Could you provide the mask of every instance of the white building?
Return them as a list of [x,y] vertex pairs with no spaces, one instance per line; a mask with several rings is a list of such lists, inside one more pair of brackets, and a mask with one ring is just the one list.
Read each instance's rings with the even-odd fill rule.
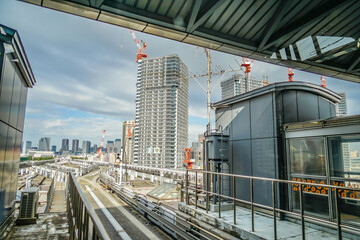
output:
[[177,55],[168,55],[170,56],[146,59],[138,63],[138,70],[136,88],[136,107],[134,139],[134,162],[140,165],[153,167],[166,168],[181,168],[184,160],[184,150],[187,146],[188,136],[188,70],[186,66]]
[[50,149],[50,138],[46,137],[42,138],[39,141],[39,149],[37,150],[42,151],[49,151]]
[[250,81],[248,82],[242,75],[238,74],[235,74],[230,78],[221,82],[222,101],[224,99],[225,99],[244,93],[247,91],[247,85],[250,84],[249,89],[251,90],[250,91],[264,86],[264,81],[255,79],[255,78],[250,77]]
[[122,133],[122,158],[123,162],[133,164],[134,162],[134,131],[135,121],[131,120],[132,121],[125,121],[123,122]]

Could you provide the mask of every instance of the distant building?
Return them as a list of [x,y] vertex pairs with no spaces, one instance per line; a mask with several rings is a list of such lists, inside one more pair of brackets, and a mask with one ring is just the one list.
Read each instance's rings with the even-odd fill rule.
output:
[[72,152],[75,153],[79,151],[79,140],[77,139],[73,139],[72,142]]
[[136,101],[134,143],[134,160],[138,165],[162,168],[182,168],[185,157],[184,150],[188,143],[188,69],[181,59],[176,55],[170,55],[168,56],[145,59],[138,63],[138,70],[136,88]]
[[122,133],[122,160],[123,162],[133,164],[134,162],[134,131],[135,121],[131,120],[129,121],[125,121],[123,122]]
[[91,143],[90,141],[83,141],[82,148],[82,153],[86,154],[90,153],[90,149]]
[[60,151],[62,152],[69,151],[69,139],[62,139],[62,146]]
[[336,116],[346,116],[347,114],[347,106],[346,95],[343,91],[343,93],[338,93],[342,98],[338,104],[336,104]]
[[252,90],[268,85],[268,82],[266,81],[257,80],[257,79],[250,77],[250,81],[247,81],[242,75],[238,74],[235,74],[230,78],[221,82],[221,86],[222,100],[225,99],[247,92],[248,86],[248,84],[250,84],[249,89]]
[[56,154],[52,151],[38,151],[30,150],[29,152],[29,156],[36,158],[49,157],[54,157],[55,155]]
[[52,145],[51,150],[52,152],[56,153],[56,145]]
[[41,138],[39,141],[39,151],[50,151],[50,138],[48,137],[43,137],[45,138]]
[[96,145],[95,143],[93,149],[95,154],[96,152],[97,154],[98,148],[97,143]]
[[114,150],[114,142],[112,141],[107,141],[106,150],[107,153],[112,153]]
[[[340,102],[336,104],[336,115],[337,117],[346,116],[347,114],[347,106],[346,95],[343,91],[342,93],[338,93],[341,97],[341,98]],[[351,161],[349,144],[344,142],[343,144],[342,142],[342,152],[344,164],[344,171],[347,172],[350,170],[351,165]]]
[[23,147],[23,154],[28,154],[30,147],[31,149],[32,142],[30,141],[26,141]]
[[121,147],[122,147],[121,143],[121,139],[115,139],[114,144],[114,153],[120,154],[121,152]]
[[194,164],[192,164],[198,168],[202,168],[201,167],[203,164],[203,142],[204,136],[203,134],[199,134],[198,137],[198,141],[196,142],[192,142],[191,151],[191,158],[194,159]]

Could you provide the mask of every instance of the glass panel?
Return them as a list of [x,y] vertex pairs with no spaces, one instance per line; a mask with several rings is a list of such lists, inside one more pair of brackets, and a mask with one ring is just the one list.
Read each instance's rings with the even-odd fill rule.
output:
[[347,187],[352,189],[346,190],[340,190],[337,194],[339,198],[340,204],[341,220],[350,223],[357,223],[359,226],[360,220],[360,135],[349,135],[345,136],[338,136],[329,138],[328,142],[329,146],[330,172],[333,185]]
[[275,133],[274,132],[274,116],[273,111],[272,94],[267,94],[269,95],[262,96],[251,100],[250,105],[251,111],[250,109],[251,115],[251,138],[256,138],[273,137]]
[[296,101],[296,91],[284,91],[283,94],[283,102],[284,110],[283,108],[284,114],[284,123],[296,122],[298,121]]
[[[327,188],[319,187],[312,187],[308,185],[303,185],[303,195],[304,211],[314,214],[318,214],[322,215],[329,216],[329,199],[328,194],[329,192]],[[299,210],[300,208],[300,203],[299,184],[291,184],[292,208]],[[323,184],[326,182],[325,179],[305,178],[299,178],[293,177],[292,179],[293,181],[315,183]]]
[[8,57],[5,55],[5,63],[2,77],[1,82],[0,104],[0,120],[2,120],[7,123],[9,122],[10,109],[13,85],[14,75],[14,70],[13,65],[10,61]]
[[298,113],[299,121],[305,121],[317,119],[319,118],[318,107],[318,100],[316,95],[310,93],[299,91],[298,90],[297,97],[298,109]]
[[0,188],[0,224],[4,221],[7,216],[4,209],[5,205],[5,187],[2,183],[3,179],[2,180],[2,176],[4,176],[4,168],[5,162],[4,164],[5,158],[6,146],[6,142],[8,130],[8,126],[2,122],[0,122]]
[[330,118],[331,116],[330,105],[329,101],[321,97],[319,97],[319,115],[320,119]]
[[299,174],[326,176],[326,171],[324,155],[324,142],[323,138],[310,138],[302,139],[289,139],[289,150],[290,170],[291,174]]

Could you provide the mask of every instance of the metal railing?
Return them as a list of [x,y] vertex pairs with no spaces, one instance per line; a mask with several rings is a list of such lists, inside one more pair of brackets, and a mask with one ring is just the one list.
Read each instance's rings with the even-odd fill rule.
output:
[[[210,206],[210,198],[217,198],[218,208],[219,208],[218,217],[221,218],[221,209],[222,199],[233,203],[233,220],[236,225],[236,206],[240,203],[244,204],[250,208],[251,214],[251,228],[252,232],[255,232],[255,227],[254,208],[256,207],[260,209],[271,211],[273,217],[274,239],[278,239],[277,220],[277,215],[281,213],[301,220],[301,225],[302,239],[305,239],[305,222],[307,221],[335,229],[337,232],[338,239],[342,239],[343,229],[352,234],[359,236],[359,228],[341,221],[341,213],[339,201],[343,199],[349,200],[350,198],[344,197],[341,195],[345,192],[354,191],[354,188],[298,181],[275,179],[223,173],[205,171],[198,169],[193,169],[191,170],[186,170],[185,179],[185,189],[181,189],[181,201],[184,202],[184,196],[186,205],[194,205],[197,210],[198,207],[199,193],[205,194],[205,205],[206,213],[208,213]],[[309,188],[326,189],[326,195],[330,192],[334,192],[334,203],[336,222],[319,217],[312,214],[306,214],[304,210],[304,193]],[[284,184],[296,186],[299,193],[299,199],[300,211],[298,212],[281,209],[276,207],[277,203],[276,193],[280,184]],[[271,183],[272,195],[272,206],[262,204],[254,202],[254,180],[267,182]],[[236,198],[236,179],[246,179],[249,181],[250,195],[250,201]],[[232,194],[227,195],[221,194],[221,177],[229,177],[229,180],[232,180]],[[211,179],[215,179],[215,175],[216,177],[218,185],[216,190],[212,191],[209,181]],[[209,183],[202,185],[198,183],[198,175],[204,175],[204,183]],[[360,189],[356,198],[357,199],[351,198],[351,200],[355,200],[360,202]],[[195,172],[195,178],[189,178],[189,172]],[[193,195],[192,204],[190,201],[191,195]]]
[[95,213],[92,207],[86,198],[83,191],[79,185],[73,173],[70,171],[69,173],[67,189],[66,188],[67,204],[67,210],[68,214],[69,224],[70,239],[103,239],[110,239],[105,230],[98,217]]

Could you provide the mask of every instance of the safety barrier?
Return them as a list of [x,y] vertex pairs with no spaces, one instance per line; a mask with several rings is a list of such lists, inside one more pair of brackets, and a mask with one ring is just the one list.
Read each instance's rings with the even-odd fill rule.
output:
[[[266,210],[272,211],[273,219],[274,239],[278,239],[277,221],[277,215],[281,213],[300,219],[301,223],[302,238],[305,239],[305,222],[308,221],[332,228],[337,230],[338,239],[342,239],[343,229],[352,234],[359,236],[358,226],[341,222],[341,212],[339,203],[341,199],[356,201],[360,201],[360,190],[356,191],[357,197],[347,197],[343,194],[354,190],[354,188],[341,186],[321,184],[304,181],[298,181],[275,179],[259,177],[231,174],[206,171],[198,169],[186,170],[185,179],[185,186],[182,187],[181,202],[185,199],[186,205],[193,205],[198,208],[199,193],[205,195],[205,209],[208,214],[209,208],[210,198],[215,198],[219,208],[218,217],[221,218],[221,208],[222,200],[233,202],[233,220],[236,225],[236,206],[240,203],[248,205],[251,211],[251,226],[252,232],[255,232],[254,209],[255,207]],[[321,190],[332,192],[334,196],[334,205],[336,220],[332,221],[304,212],[304,192],[309,192],[313,188],[319,190],[319,194],[323,194]],[[276,207],[276,193],[280,184],[286,184],[295,189],[293,190],[299,192],[300,212],[281,209]],[[271,183],[272,189],[272,207],[254,202],[254,180]],[[246,179],[249,181],[250,197],[250,201],[236,198],[236,179]],[[221,177],[228,177],[232,182],[232,196],[221,194]],[[215,179],[216,175],[217,188],[215,191],[211,191],[209,179]],[[198,178],[199,175],[204,176],[204,183],[209,183],[202,185]],[[188,174],[195,172],[195,179]],[[192,203],[189,202],[192,194]],[[318,194],[315,189],[316,192],[308,194]]]

